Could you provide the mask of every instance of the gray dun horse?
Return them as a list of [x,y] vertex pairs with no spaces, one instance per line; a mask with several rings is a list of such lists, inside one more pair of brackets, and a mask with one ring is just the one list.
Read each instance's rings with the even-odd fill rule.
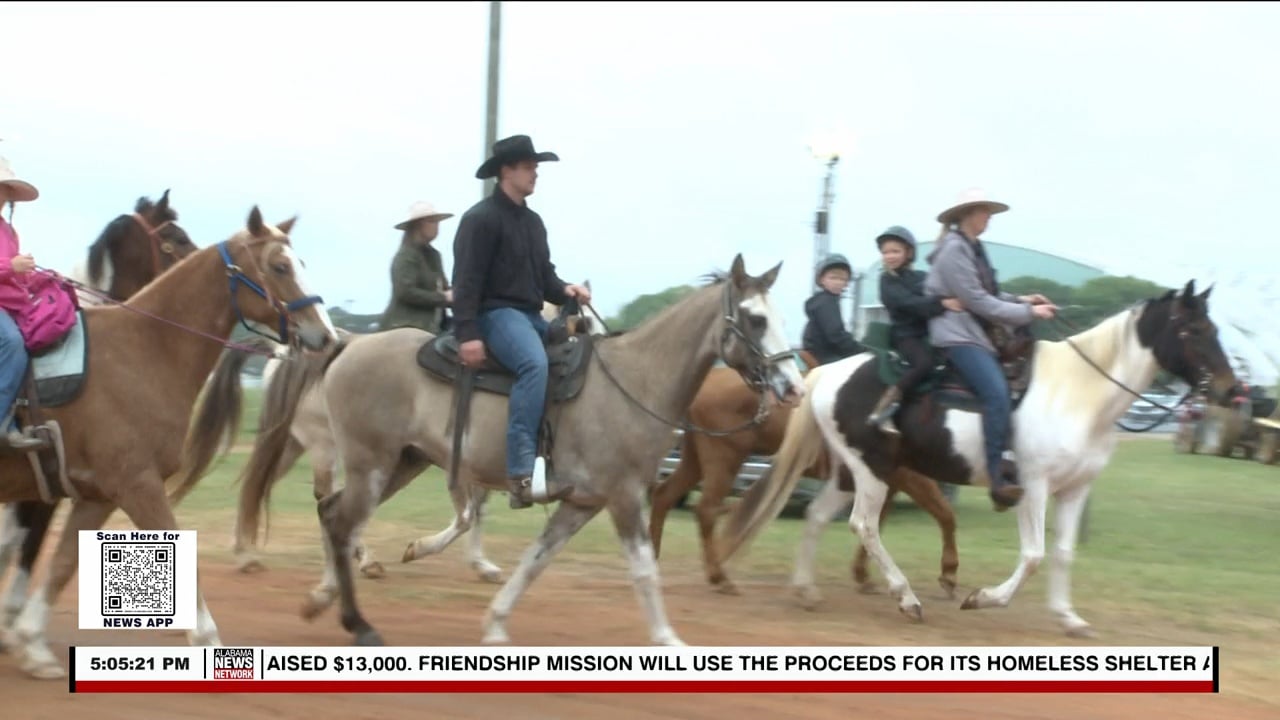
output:
[[[717,358],[736,369],[761,393],[772,391],[781,402],[795,404],[803,394],[801,376],[768,293],[782,264],[757,277],[748,276],[740,254],[728,272],[633,330],[597,340],[576,340],[587,346],[569,366],[567,383],[578,377],[581,389],[548,405],[553,442],[549,464],[559,478],[571,480],[574,492],[555,507],[540,537],[528,548],[516,570],[494,598],[484,623],[485,644],[509,642],[506,623],[517,600],[569,539],[606,507],[630,564],[633,580],[654,644],[683,645],[666,617],[655,558],[645,522],[645,497],[676,426]],[[350,560],[352,536],[368,521],[374,510],[430,465],[449,467],[453,442],[451,405],[455,386],[419,365],[435,343],[431,334],[415,329],[398,329],[370,335],[340,350],[326,368],[320,361],[286,366],[266,403],[283,403],[285,420],[308,387],[320,377],[347,485],[318,503],[328,564],[320,585],[311,592],[302,615],[312,619],[341,595],[341,623],[360,645],[381,645],[382,639],[358,610]],[[405,554],[418,556],[441,551],[472,526],[479,506],[472,485],[507,491],[505,463],[506,396],[477,384],[468,426],[461,428],[458,474],[449,487],[457,517],[446,530],[411,544]],[[288,421],[269,429],[248,464],[244,480],[264,503],[272,469],[288,441]],[[554,357],[561,357],[559,347],[548,345]],[[241,527],[253,525],[242,516]]]
[[[189,255],[121,305],[85,308],[84,320],[89,339],[82,391],[69,403],[46,410],[62,426],[71,495],[78,496],[69,513],[53,559],[43,583],[24,606],[6,639],[28,674],[40,678],[58,678],[65,674],[45,635],[52,606],[78,567],[79,531],[99,529],[118,507],[140,530],[177,530],[172,504],[189,492],[206,470],[212,454],[200,452],[206,438],[190,420],[193,406],[236,322],[256,322],[293,336],[309,349],[326,350],[337,339],[319,298],[305,291],[301,265],[287,235],[294,220],[268,225],[254,206],[245,226],[227,240]],[[32,467],[22,454],[0,455],[0,502],[34,500],[40,497]],[[218,629],[197,586],[196,628],[187,634],[192,645],[219,645]]]

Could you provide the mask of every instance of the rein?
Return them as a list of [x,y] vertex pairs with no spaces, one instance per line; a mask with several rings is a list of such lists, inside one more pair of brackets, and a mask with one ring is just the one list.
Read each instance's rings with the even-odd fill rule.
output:
[[[1134,396],[1158,408],[1166,411],[1166,415],[1157,423],[1151,425],[1142,431],[1149,430],[1164,422],[1168,415],[1175,413],[1177,408],[1186,402],[1195,389],[1189,389],[1179,401],[1172,407],[1163,404],[1150,399],[1116,379],[1083,352],[1072,340],[1069,336],[1055,330],[1060,340],[1065,341],[1084,361],[1117,386]],[[1080,332],[1080,328],[1061,316],[1055,315],[1053,319],[1074,333]],[[1202,377],[1201,386],[1206,381]]]
[[[759,401],[756,413],[751,420],[726,430],[714,430],[701,427],[687,420],[676,423],[662,417],[648,408],[629,393],[612,373],[596,350],[591,354],[613,386],[633,405],[661,423],[684,432],[696,432],[712,437],[725,437],[760,425],[770,414],[767,397],[768,389],[762,378],[752,379],[743,374],[743,379],[758,393]],[[786,353],[769,356],[739,329],[736,309],[731,300],[731,281],[726,280],[722,319],[727,323],[721,338],[721,352],[730,334],[737,334],[755,356],[763,360],[760,373],[771,364],[787,356],[794,357],[794,353]],[[600,322],[606,333],[610,333],[607,324],[589,302],[583,305]]]

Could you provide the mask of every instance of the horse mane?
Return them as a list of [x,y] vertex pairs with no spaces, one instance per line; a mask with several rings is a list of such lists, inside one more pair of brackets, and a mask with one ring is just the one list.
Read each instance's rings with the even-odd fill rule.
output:
[[[126,231],[128,224],[132,222],[131,216],[121,214],[107,225],[99,236],[90,246],[88,264],[89,280],[95,285],[101,280],[104,259],[112,243]],[[146,196],[142,196],[135,202],[134,213],[144,215],[155,210],[157,204]],[[172,207],[167,205],[160,213],[158,222],[173,221],[178,220],[178,214]]]

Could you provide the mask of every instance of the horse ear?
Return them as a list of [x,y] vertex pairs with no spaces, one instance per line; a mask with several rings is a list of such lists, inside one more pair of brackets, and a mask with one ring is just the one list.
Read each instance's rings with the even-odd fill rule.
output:
[[1203,301],[1207,301],[1212,290],[1213,290],[1215,283],[1212,283],[1205,289],[1206,290],[1197,297]]
[[163,211],[168,209],[169,201],[169,195],[170,189],[166,189],[156,204],[156,209]]
[[763,291],[767,291],[774,285],[783,263],[781,261],[759,278],[759,285]]
[[589,279],[585,279],[583,285],[587,290],[591,290],[592,289],[590,280]]
[[730,270],[730,277],[737,286],[741,287],[746,278],[745,263],[742,254],[738,253],[735,257]]
[[1181,298],[1182,304],[1185,306],[1191,306],[1195,291],[1195,280],[1193,279],[1189,280],[1183,290]]
[[252,236],[259,237],[263,235],[266,231],[265,225],[259,208],[255,205],[252,209],[247,221],[246,227]]
[[291,230],[298,218],[296,215],[282,222],[277,224],[277,228],[286,235],[290,234]]

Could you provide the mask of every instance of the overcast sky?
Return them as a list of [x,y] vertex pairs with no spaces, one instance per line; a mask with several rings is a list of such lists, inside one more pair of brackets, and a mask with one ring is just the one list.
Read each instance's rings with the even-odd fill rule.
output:
[[[1013,208],[994,220],[987,236],[1173,284],[1191,277],[1275,274],[1274,196],[1280,188],[1280,88],[1271,77],[1280,64],[1280,9],[1266,4],[886,3],[524,3],[503,6],[499,137],[524,132],[563,161],[544,164],[531,205],[544,217],[561,277],[591,280],[600,311],[610,314],[637,295],[689,281],[743,252],[752,273],[786,261],[776,290],[792,338],[798,340],[811,279],[812,221],[824,170],[806,146],[817,133],[843,135],[846,152],[837,168],[831,244],[863,267],[875,260],[873,237],[888,224],[905,224],[923,239],[936,235],[934,216],[967,186],[981,186]],[[253,4],[7,4],[0,5],[0,33],[7,55],[0,81],[0,151],[43,195],[14,217],[24,243],[42,265],[70,269],[109,220],[168,187],[182,224],[202,247],[226,238],[257,202],[273,222],[299,214],[294,240],[327,302],[359,312],[381,312],[389,292],[388,266],[399,236],[392,227],[418,198],[459,214],[481,197],[474,171],[483,159],[488,3]],[[1280,318],[1280,288],[1272,286],[1266,313],[1250,304],[1244,315]],[[456,218],[444,222],[439,245],[449,269]]]

